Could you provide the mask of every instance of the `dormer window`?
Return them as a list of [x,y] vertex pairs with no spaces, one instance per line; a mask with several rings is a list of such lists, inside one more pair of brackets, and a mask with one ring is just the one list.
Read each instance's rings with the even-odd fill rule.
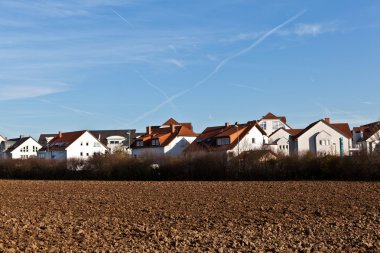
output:
[[282,125],[280,121],[274,121],[272,127],[273,130],[276,130],[282,127]]
[[152,146],[159,146],[160,144],[158,139],[153,139],[152,142]]
[[225,137],[223,138],[217,138],[217,144],[218,146],[222,145],[226,145],[230,144],[230,139],[229,137]]
[[262,121],[260,124],[260,127],[264,130],[266,130],[266,125],[267,127],[266,121]]
[[139,147],[143,147],[143,141],[139,140],[136,141],[136,146]]

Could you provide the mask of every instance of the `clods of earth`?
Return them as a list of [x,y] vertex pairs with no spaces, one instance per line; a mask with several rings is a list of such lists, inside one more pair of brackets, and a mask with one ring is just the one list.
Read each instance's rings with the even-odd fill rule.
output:
[[354,252],[380,252],[380,183],[352,182],[115,182],[69,181],[0,181],[0,252],[174,252]]

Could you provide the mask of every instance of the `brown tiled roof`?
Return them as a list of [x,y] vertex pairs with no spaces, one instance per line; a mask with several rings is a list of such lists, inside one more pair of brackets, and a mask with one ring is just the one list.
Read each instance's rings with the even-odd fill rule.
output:
[[[260,127],[257,121],[251,121],[245,124],[221,126],[207,127],[197,138],[186,150],[186,152],[197,152],[202,150],[205,151],[225,151],[233,149],[238,143],[238,139],[242,140],[245,135],[249,133],[252,128],[257,127],[260,132],[264,135],[266,134],[264,130]],[[230,137],[230,144],[224,145],[217,145],[217,139],[223,137]]]
[[170,118],[170,119],[166,121],[166,122],[162,124],[164,126],[175,125],[179,125],[181,124],[172,118]]
[[318,123],[321,122],[323,122],[346,137],[348,138],[352,138],[352,134],[349,127],[348,123],[331,123],[331,124],[322,119],[312,123],[304,129],[292,137],[293,139],[297,139],[314,126]]
[[[87,131],[82,131],[81,131],[61,133],[61,138],[59,134],[58,134],[46,145],[42,148],[41,147],[41,151],[46,151],[48,148],[49,150],[50,151],[61,151],[66,150],[67,146],[68,147],[81,136]],[[47,149],[47,145],[49,146]]]
[[[135,148],[158,147],[164,147],[170,144],[177,136],[181,136],[196,137],[197,135],[192,129],[191,123],[178,123],[170,125],[165,125],[169,122],[175,122],[170,119],[161,126],[152,126],[150,134],[146,133],[138,137],[135,142],[132,143],[131,147]],[[156,139],[159,141],[159,146],[155,145],[154,147],[151,141]],[[143,141],[143,147],[136,146],[136,141]],[[174,131],[172,133],[172,126]]]
[[350,138],[352,138],[352,133],[348,124],[349,123],[334,123],[330,124],[330,125],[337,129],[347,137]]
[[280,128],[275,131],[271,134],[270,133],[269,137],[273,135],[282,129],[283,130],[287,132],[292,136],[297,134],[303,130],[304,129],[286,129],[282,127],[283,128]]
[[277,116],[269,112],[264,116],[263,115],[262,120],[265,119],[277,119],[281,121],[286,124],[286,117],[284,116]]
[[376,122],[375,122],[362,126],[361,127],[363,134],[363,138],[364,140],[368,140],[370,138],[377,132],[380,130],[380,121]]

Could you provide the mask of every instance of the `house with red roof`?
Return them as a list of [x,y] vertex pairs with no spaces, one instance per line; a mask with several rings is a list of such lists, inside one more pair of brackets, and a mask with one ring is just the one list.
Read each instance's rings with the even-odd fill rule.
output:
[[145,133],[137,137],[131,146],[132,150],[132,155],[136,157],[147,156],[155,156],[168,155],[175,156],[179,155],[196,139],[197,135],[193,130],[193,127],[191,123],[180,123],[172,118],[159,126],[147,126]]
[[329,118],[325,118],[314,122],[302,130],[295,134],[290,136],[289,141],[289,151],[290,155],[301,155],[310,152],[322,156],[329,155],[342,156],[349,155],[352,147],[352,135],[348,123],[331,123]]
[[291,127],[287,124],[285,116],[277,116],[272,113],[269,112],[259,120],[259,123],[261,127],[266,133],[268,136],[272,134],[275,131],[281,128],[287,129],[291,129]]
[[97,154],[106,154],[107,148],[101,141],[88,131],[84,130],[82,131],[68,132],[62,133],[60,132],[54,137],[44,146],[38,151],[38,157],[46,159],[63,159],[65,160],[74,158],[79,159],[87,159]]
[[219,152],[226,153],[230,157],[236,156],[245,151],[258,150],[262,149],[264,144],[267,143],[267,137],[265,131],[262,129],[257,121],[250,121],[244,124],[240,124],[236,123],[231,126],[228,122],[221,126],[217,126],[207,127],[186,150],[187,153],[204,152]]
[[279,128],[270,135],[269,136],[269,141],[267,145],[265,146],[269,147],[269,149],[278,154],[289,156],[290,154],[290,144],[289,144],[291,136],[295,135],[302,131],[302,129],[293,129]]
[[354,127],[352,132],[353,136],[353,145],[358,148],[358,149],[366,152],[370,154],[376,152],[376,153],[380,153],[380,121],[376,121],[376,122],[371,123],[358,127]]

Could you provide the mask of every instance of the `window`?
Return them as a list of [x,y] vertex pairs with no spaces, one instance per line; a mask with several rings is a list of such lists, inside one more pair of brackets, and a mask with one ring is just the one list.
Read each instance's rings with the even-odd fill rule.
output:
[[217,145],[226,145],[230,144],[230,138],[228,137],[226,138],[217,138]]
[[83,152],[80,152],[80,156],[83,156]]
[[159,145],[159,140],[157,139],[153,139],[152,142],[152,146],[159,146],[160,144]]
[[89,156],[89,153],[86,153],[86,156]]
[[324,145],[322,143],[322,140],[320,140],[320,145]]
[[282,127],[282,125],[280,121],[273,121],[272,128],[274,130],[276,130]]
[[94,147],[100,147],[100,143],[96,142],[94,143]]
[[143,141],[139,140],[137,141],[136,142],[136,146],[138,147],[142,147],[143,145]]
[[266,121],[264,121],[260,123],[261,128],[264,130],[266,130]]
[[255,138],[252,138],[252,142],[253,144],[256,143],[255,140]]
[[89,146],[89,144],[90,143],[86,142],[86,146]]
[[81,142],[80,145],[83,146],[83,142]]

